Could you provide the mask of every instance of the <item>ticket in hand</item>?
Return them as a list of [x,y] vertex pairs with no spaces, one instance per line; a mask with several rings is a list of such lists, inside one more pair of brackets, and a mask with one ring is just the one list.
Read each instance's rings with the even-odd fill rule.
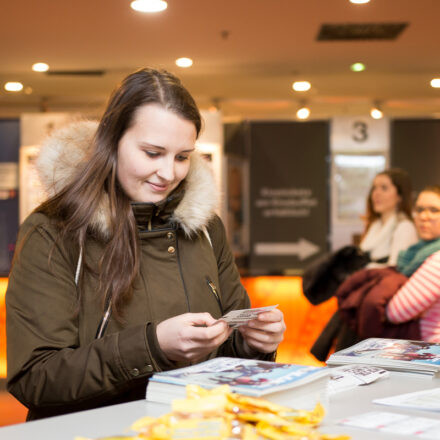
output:
[[275,309],[279,304],[265,307],[247,309],[235,310],[229,312],[219,319],[228,323],[231,328],[236,328],[242,325],[255,318],[261,313]]

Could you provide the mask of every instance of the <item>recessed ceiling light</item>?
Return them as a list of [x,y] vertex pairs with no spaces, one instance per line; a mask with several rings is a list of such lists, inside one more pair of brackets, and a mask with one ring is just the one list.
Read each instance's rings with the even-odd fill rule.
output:
[[183,58],[178,58],[176,61],[176,65],[179,67],[185,68],[189,67],[193,65],[193,60],[189,58],[185,57],[181,57]]
[[370,2],[370,0],[349,0],[351,3],[356,4],[365,4]]
[[307,107],[303,107],[299,109],[298,110],[296,113],[297,118],[302,120],[307,119],[310,115],[310,109]]
[[131,8],[139,12],[146,12],[150,13],[159,12],[165,10],[167,7],[167,2],[163,0],[135,0],[130,3]]
[[373,107],[370,112],[371,117],[374,119],[381,119],[383,117],[383,113],[379,108],[375,107]]
[[19,82],[8,82],[4,85],[4,89],[7,91],[12,92],[18,92],[22,90],[23,88],[23,84]]
[[38,72],[45,72],[49,70],[49,66],[47,63],[41,62],[37,62],[32,65],[32,70]]
[[28,95],[32,94],[33,90],[30,86],[26,86],[28,87],[24,88],[24,92],[27,96]]
[[292,85],[293,90],[298,91],[308,91],[311,87],[311,86],[310,82],[306,81],[295,81]]
[[366,67],[365,66],[364,64],[360,62],[356,62],[351,65],[350,68],[353,72],[360,72],[364,71]]
[[436,78],[432,79],[430,83],[433,88],[440,88],[440,78]]

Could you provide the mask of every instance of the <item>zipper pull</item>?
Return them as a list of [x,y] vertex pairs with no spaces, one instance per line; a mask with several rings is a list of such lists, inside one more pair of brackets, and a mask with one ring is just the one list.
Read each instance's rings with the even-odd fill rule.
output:
[[210,287],[212,291],[218,300],[219,300],[219,296],[216,289],[215,284],[210,281],[209,280],[208,284]]
[[214,283],[208,278],[206,278],[207,283],[215,297],[220,308],[222,314],[223,316],[223,309],[219,295],[216,287]]

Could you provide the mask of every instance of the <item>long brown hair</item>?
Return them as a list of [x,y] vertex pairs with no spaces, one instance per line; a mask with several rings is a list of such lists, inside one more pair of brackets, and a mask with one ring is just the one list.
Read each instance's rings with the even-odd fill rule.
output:
[[[129,199],[118,183],[116,175],[118,146],[120,139],[133,122],[136,110],[146,104],[158,104],[195,124],[197,136],[201,129],[201,116],[193,98],[183,86],[178,78],[166,71],[145,68],[134,72],[124,79],[111,96],[94,138],[90,157],[72,181],[57,194],[40,205],[35,211],[44,213],[55,220],[59,226],[61,240],[68,240],[84,250],[86,237],[90,230],[93,216],[103,199],[107,199],[110,214],[109,225],[110,234],[98,266],[99,290],[103,306],[111,298],[113,315],[120,321],[123,307],[131,296],[133,283],[139,271],[139,247],[137,230]],[[80,295],[85,272],[92,269],[85,263],[80,280]]]
[[[382,175],[388,176],[395,187],[401,199],[398,205],[398,212],[402,212],[410,219],[412,219],[412,186],[409,174],[404,170],[397,168],[391,168],[377,174],[376,177]],[[373,184],[368,195],[367,202],[366,225],[364,235],[374,221],[380,218],[380,214],[374,211],[372,199]]]

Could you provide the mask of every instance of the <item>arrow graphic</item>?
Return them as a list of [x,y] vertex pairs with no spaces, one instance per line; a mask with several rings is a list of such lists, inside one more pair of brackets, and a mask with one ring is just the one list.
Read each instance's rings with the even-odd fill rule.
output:
[[298,242],[262,242],[254,244],[254,253],[257,255],[297,255],[301,261],[313,255],[319,251],[320,247],[313,243],[303,238],[299,238]]

